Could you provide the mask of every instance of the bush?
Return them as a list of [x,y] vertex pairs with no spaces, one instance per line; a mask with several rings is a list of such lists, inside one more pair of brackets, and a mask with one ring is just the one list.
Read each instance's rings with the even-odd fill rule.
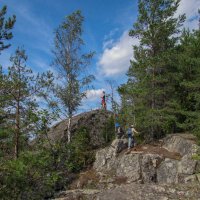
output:
[[51,155],[47,152],[37,152],[39,153],[26,152],[21,155],[17,160],[9,160],[1,163],[0,168],[1,173],[0,174],[0,197],[2,200],[17,199],[23,200],[32,199],[36,200],[43,199],[48,196],[52,196],[54,189],[56,183],[59,177],[56,171],[52,171],[52,160]]
[[78,172],[82,169],[86,167],[91,164],[94,160],[94,154],[90,145],[90,138],[89,133],[86,127],[81,127],[74,135],[74,136],[71,143],[67,145],[68,153],[68,158],[66,161],[66,165],[70,172]]
[[102,134],[104,139],[105,143],[108,144],[115,138],[115,129],[114,118],[112,115],[107,121],[107,122],[103,128]]
[[53,147],[47,147],[39,145],[39,143],[34,146],[34,151],[27,151],[27,150],[20,154],[19,158],[15,160],[11,159],[4,159],[3,156],[0,160],[0,199],[5,200],[11,200],[15,199],[26,200],[39,200],[52,197],[56,191],[61,189],[72,181],[74,177],[72,176],[74,172],[76,173],[85,168],[89,166],[94,160],[94,153],[90,144],[90,139],[88,130],[84,126],[75,133],[70,144],[67,144],[63,142],[53,144]]

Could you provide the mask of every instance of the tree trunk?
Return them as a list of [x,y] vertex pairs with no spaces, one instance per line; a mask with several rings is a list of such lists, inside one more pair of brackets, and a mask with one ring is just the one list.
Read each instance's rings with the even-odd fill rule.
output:
[[71,117],[69,117],[68,122],[67,134],[68,142],[69,144],[71,141]]
[[19,106],[19,102],[17,102],[16,115],[16,117],[15,122],[16,120],[15,127],[15,136],[14,147],[15,145],[14,150],[14,155],[15,159],[17,159],[19,155],[19,143],[20,127],[20,115]]

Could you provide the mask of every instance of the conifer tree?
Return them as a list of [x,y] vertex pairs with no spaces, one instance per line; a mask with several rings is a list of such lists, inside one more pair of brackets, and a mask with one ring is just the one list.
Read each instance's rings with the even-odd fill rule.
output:
[[24,49],[18,48],[15,53],[10,59],[12,66],[8,68],[8,73],[4,75],[4,81],[6,78],[6,84],[3,85],[3,90],[6,91],[1,98],[6,97],[6,99],[1,99],[3,104],[6,100],[4,111],[6,114],[6,124],[5,126],[11,128],[10,133],[13,133],[13,135],[7,138],[13,138],[14,153],[14,157],[18,159],[20,149],[27,144],[29,136],[35,129],[34,123],[36,123],[38,119],[37,115],[38,109],[38,103],[36,100],[37,97],[42,97],[45,93],[47,88],[52,84],[53,78],[52,74],[49,72],[41,74],[34,76],[32,70],[26,66],[27,56]]
[[[5,16],[7,12],[7,6],[3,6],[1,10],[0,11],[0,55],[2,51],[7,48],[10,47],[10,44],[5,44],[6,39],[7,40],[10,40],[13,36],[12,32],[11,31],[13,28],[16,21],[16,16],[14,15],[6,20],[5,17]],[[0,124],[2,128],[2,126],[5,116],[5,112],[4,114],[3,107],[4,107],[6,103],[5,98],[6,100],[6,94],[7,94],[5,90],[6,78],[3,73],[3,70],[1,64],[0,62]],[[0,129],[1,132],[1,128]]]
[[63,106],[64,106],[65,114],[68,118],[67,139],[69,143],[71,139],[71,119],[75,111],[77,110],[81,103],[81,101],[85,95],[83,88],[89,84],[94,77],[90,75],[87,75],[87,71],[86,67],[90,64],[90,61],[94,53],[84,54],[82,49],[84,44],[83,38],[81,38],[83,30],[82,29],[82,24],[84,19],[80,11],[76,11],[67,17],[65,19],[61,24],[55,31],[55,49],[53,50],[54,56],[54,60],[53,64],[59,71],[62,76],[62,80],[63,84],[58,86],[57,93],[58,98],[60,99]]
[[7,12],[7,6],[3,6],[3,7],[0,11],[0,53],[1,55],[1,51],[11,46],[9,45],[11,44],[5,44],[6,39],[7,40],[10,40],[13,36],[12,32],[11,31],[14,26],[14,25],[16,21],[16,17],[14,14],[11,18],[10,16],[6,21],[5,16]]
[[[119,89],[122,95],[126,95],[129,99],[128,101],[135,102],[132,109],[136,119],[137,123],[144,132],[148,134],[149,139],[160,136],[165,133],[171,131],[174,121],[174,115],[170,113],[170,107],[173,107],[173,102],[171,96],[174,92],[174,78],[173,69],[170,63],[171,61],[171,55],[173,55],[175,45],[178,39],[177,34],[180,33],[180,28],[186,16],[182,15],[176,18],[174,15],[177,10],[180,0],[139,0],[138,4],[139,12],[137,20],[134,24],[132,30],[128,33],[132,37],[137,37],[140,42],[140,46],[134,46],[134,58],[136,59],[131,61],[131,66],[128,72],[129,81]],[[133,121],[131,116],[129,121]]]
[[181,38],[181,42],[177,49],[178,54],[177,59],[176,65],[179,72],[179,80],[176,88],[177,92],[177,96],[176,98],[180,108],[177,112],[177,116],[178,120],[177,127],[180,131],[192,131],[199,132],[200,128],[200,93],[199,95],[200,87],[200,30],[196,30],[192,32],[188,30],[184,30]]

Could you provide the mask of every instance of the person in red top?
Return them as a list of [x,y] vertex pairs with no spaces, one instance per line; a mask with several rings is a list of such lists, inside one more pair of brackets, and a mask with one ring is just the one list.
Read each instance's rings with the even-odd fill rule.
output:
[[105,91],[103,91],[103,94],[101,98],[102,98],[102,103],[101,101],[102,107],[102,108],[106,110],[106,101],[105,97],[106,99],[105,95]]

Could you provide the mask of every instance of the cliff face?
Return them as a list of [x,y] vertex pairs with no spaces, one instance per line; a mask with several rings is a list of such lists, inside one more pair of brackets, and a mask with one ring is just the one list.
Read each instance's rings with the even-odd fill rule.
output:
[[117,153],[119,146],[126,146],[119,142],[126,143],[126,140],[115,140],[112,146],[101,150],[97,152],[96,156],[96,160],[94,164],[94,168],[100,175],[105,174],[113,174],[116,176],[122,176],[126,177],[128,182],[151,183],[182,183],[198,181],[199,177],[198,173],[200,172],[200,162],[193,159],[194,155],[198,153],[199,147],[195,142],[195,138],[190,135],[180,135],[171,135],[164,139],[160,145],[158,142],[157,146],[153,145],[149,145],[139,146],[133,149],[129,153],[125,152]]
[[[89,112],[83,113],[73,117],[72,120],[72,137],[75,132],[81,127],[85,127],[88,129],[90,137],[91,145],[93,148],[97,148],[101,147],[105,144],[105,140],[102,133],[103,129],[106,125],[108,121],[108,119],[112,116],[112,112],[103,110],[94,110]],[[68,120],[63,120],[63,121],[57,124],[51,128],[48,134],[49,137],[51,141],[57,141],[63,138],[65,133],[67,133],[67,128]]]
[[136,200],[147,200],[154,199],[158,200],[179,199],[200,199],[200,161],[195,160],[193,157],[200,151],[200,147],[196,143],[196,138],[189,134],[174,134],[167,137],[153,145],[139,145],[127,152],[127,140],[125,139],[114,140],[111,146],[107,147],[96,152],[96,160],[92,169],[81,174],[78,180],[72,185],[70,190],[63,192],[58,195],[59,199],[68,200],[78,199],[119,200],[131,199]]

